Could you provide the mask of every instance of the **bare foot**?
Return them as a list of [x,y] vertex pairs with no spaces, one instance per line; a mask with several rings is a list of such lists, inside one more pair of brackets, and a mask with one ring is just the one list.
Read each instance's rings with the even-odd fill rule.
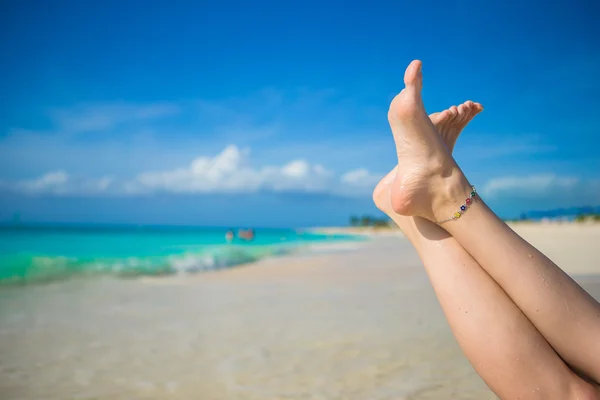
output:
[[468,194],[470,186],[452,157],[448,148],[426,113],[421,96],[422,82],[421,61],[413,61],[406,70],[404,80],[406,87],[391,102],[388,117],[396,145],[398,161],[397,169],[391,189],[391,207],[397,214],[409,216],[421,216],[435,222],[441,215],[445,215],[451,205]]
[[[477,114],[483,110],[481,104],[468,101],[458,106],[453,106],[444,111],[432,114],[429,117],[435,128],[442,138],[451,154],[459,135],[468,124]],[[373,195],[374,202],[379,209],[388,215],[392,215],[394,211],[391,204],[391,185],[394,181],[396,173],[396,167],[394,167],[378,184],[374,190]]]
[[475,116],[483,110],[483,106],[479,103],[471,101],[467,101],[459,106],[453,106],[448,109],[441,112],[435,113],[429,116],[436,130],[442,138],[450,153],[452,153],[457,140],[462,131]]

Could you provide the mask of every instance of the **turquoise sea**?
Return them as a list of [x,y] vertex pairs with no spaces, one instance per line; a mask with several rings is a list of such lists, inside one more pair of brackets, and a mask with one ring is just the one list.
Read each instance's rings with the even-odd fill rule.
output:
[[297,251],[309,251],[314,244],[359,240],[355,237],[344,235],[328,235],[289,229],[259,229],[255,231],[255,239],[249,242],[237,239],[230,243],[225,240],[226,228],[171,227],[151,226],[0,226],[0,285],[37,283],[70,278],[110,275],[125,277],[156,275],[185,274],[235,266],[256,261],[266,257],[286,254]]

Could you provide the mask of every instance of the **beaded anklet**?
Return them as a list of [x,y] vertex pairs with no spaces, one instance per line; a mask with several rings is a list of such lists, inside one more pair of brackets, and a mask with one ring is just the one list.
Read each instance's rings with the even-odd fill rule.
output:
[[436,221],[437,224],[441,224],[450,221],[459,219],[461,216],[473,202],[473,198],[475,197],[477,193],[474,185],[473,187],[472,185],[470,195],[460,207],[458,211],[454,213],[452,217],[444,220],[438,221]]

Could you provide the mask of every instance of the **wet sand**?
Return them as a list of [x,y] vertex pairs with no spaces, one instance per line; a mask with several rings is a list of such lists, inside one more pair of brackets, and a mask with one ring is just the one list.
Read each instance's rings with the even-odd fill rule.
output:
[[[0,398],[5,399],[292,399],[495,399],[471,367],[456,344],[416,254],[404,238],[380,236],[352,251],[266,260],[258,264],[184,277],[128,280],[109,279],[61,282],[38,286],[0,289]],[[569,272],[585,275],[581,282],[592,295],[600,299],[600,227],[580,228],[560,226],[525,226],[515,228]]]

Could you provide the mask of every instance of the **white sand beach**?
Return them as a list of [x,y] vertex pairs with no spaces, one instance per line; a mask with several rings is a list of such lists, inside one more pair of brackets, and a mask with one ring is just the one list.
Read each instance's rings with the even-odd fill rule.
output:
[[[124,279],[78,280],[26,287],[1,288],[0,293],[0,399],[199,399],[203,400],[242,399],[352,399],[495,399],[493,395],[470,366],[453,337],[416,253],[405,239],[394,234],[357,244],[354,250],[345,249],[327,254],[276,258],[251,265],[190,276],[147,279]],[[515,229],[581,282],[595,298],[600,299],[600,225],[552,224],[517,225]]]

